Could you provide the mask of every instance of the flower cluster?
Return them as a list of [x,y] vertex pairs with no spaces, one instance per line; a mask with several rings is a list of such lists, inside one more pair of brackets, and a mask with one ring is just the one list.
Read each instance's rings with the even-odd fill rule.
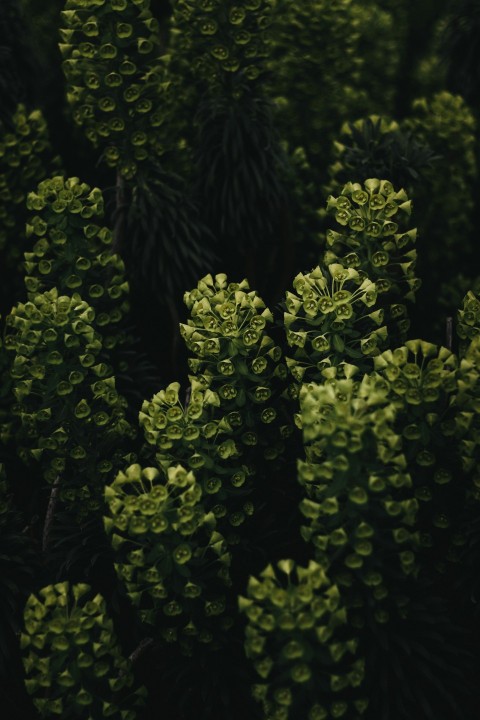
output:
[[416,239],[416,230],[402,231],[400,227],[402,214],[409,215],[411,211],[411,204],[404,190],[396,191],[389,181],[373,178],[366,180],[363,186],[359,183],[346,183],[338,197],[330,196],[327,202],[327,213],[334,216],[337,223],[341,226],[340,231],[329,229],[326,236],[329,249],[325,256],[325,262],[330,263],[342,262],[349,267],[357,269],[375,282],[380,304],[385,310],[385,320],[391,336],[396,328],[400,339],[404,337],[410,325],[404,300],[414,301],[420,282],[415,276],[416,250],[412,247]]
[[112,621],[108,616],[105,602],[102,596],[93,592],[89,585],[81,584],[70,586],[67,581],[44,587],[35,595],[29,596],[24,613],[24,629],[21,636],[21,644],[26,677],[25,684],[41,717],[86,718],[113,716],[126,720],[135,720],[137,714],[135,708],[141,706],[146,693],[144,688],[133,689],[134,679],[127,660],[123,656],[115,634]]
[[185,294],[185,302],[192,317],[179,327],[188,349],[195,357],[189,359],[189,366],[195,376],[218,395],[222,413],[228,420],[243,452],[260,445],[265,461],[275,460],[283,451],[284,439],[291,431],[290,426],[283,424],[275,402],[287,372],[282,359],[282,352],[267,331],[273,320],[271,313],[257,294],[249,289],[246,279],[239,283],[228,283],[226,275],[218,274],[213,278],[210,274],[198,282],[197,288]]
[[345,361],[358,363],[379,353],[385,346],[387,338],[386,327],[382,326],[384,311],[376,307],[377,297],[377,285],[355,269],[333,262],[324,271],[318,266],[307,274],[299,273],[293,282],[294,292],[288,291],[286,295],[284,319],[287,341],[290,347],[295,347],[294,357],[287,358],[287,365],[296,382],[291,391],[295,396],[298,392],[299,383],[320,380],[323,371],[332,366],[337,366]]
[[421,98],[414,100],[410,116],[406,118],[402,127],[413,132],[421,140],[427,142],[439,158],[439,162],[424,174],[423,182],[416,187],[415,202],[421,236],[428,240],[422,248],[421,265],[429,271],[424,273],[426,281],[432,279],[434,289],[439,278],[444,276],[443,268],[450,263],[457,264],[458,247],[462,247],[462,255],[468,257],[472,250],[465,242],[472,230],[472,214],[475,201],[473,187],[476,175],[475,144],[475,130],[476,122],[474,114],[461,96],[442,91],[434,95],[431,99]]
[[[299,461],[299,482],[305,488],[306,496],[299,505],[306,522],[301,531],[304,538],[314,546],[316,559],[328,568],[329,577],[341,587],[347,606],[351,611],[350,621],[359,628],[365,624],[365,607],[373,608],[374,621],[381,623],[387,622],[392,611],[402,613],[405,602],[405,582],[415,570],[415,549],[418,542],[414,527],[418,509],[406,463],[401,437],[394,428],[396,414],[389,397],[389,387],[382,377],[365,375],[359,384],[350,378],[319,385],[303,385],[300,395],[301,419],[307,461]],[[392,598],[395,604],[391,610]]]
[[[399,62],[398,41],[392,16],[375,2],[357,3],[351,0],[312,0],[308,3],[293,3],[288,0],[276,0],[272,29],[272,43],[269,79],[273,96],[280,98],[278,120],[282,134],[294,147],[303,146],[308,138],[307,152],[313,168],[324,168],[336,130],[347,117],[358,117],[368,112],[384,111],[391,104],[392,96],[389,90],[389,80],[396,71]],[[315,170],[315,177],[319,182],[319,173]],[[292,44],[292,31],[296,42]]]
[[469,291],[463,300],[462,308],[458,310],[457,319],[457,333],[460,340],[459,354],[462,358],[467,351],[473,338],[480,334],[480,301],[473,291]]
[[126,402],[118,395],[109,365],[98,361],[103,342],[92,326],[95,315],[93,309],[77,295],[61,296],[53,289],[35,297],[33,301],[17,304],[6,320],[5,348],[11,356],[11,375],[16,403],[12,406],[13,422],[18,445],[17,454],[26,462],[33,460],[40,462],[45,479],[52,484],[60,478],[61,498],[76,510],[79,517],[86,517],[91,510],[100,506],[103,493],[103,477],[122,462],[125,452],[118,449],[119,439],[124,443],[132,436],[133,430],[124,417]]
[[158,131],[165,121],[161,98],[167,89],[163,68],[159,62],[160,44],[157,20],[151,15],[149,0],[67,0],[66,8],[62,13],[63,27],[61,31],[62,42],[60,46],[64,60],[63,67],[68,84],[67,97],[73,109],[74,122],[85,127],[86,136],[93,144],[104,148],[104,159],[110,167],[115,167],[127,180],[134,177],[140,165],[153,156],[161,156],[164,150]]
[[[450,350],[419,340],[410,340],[405,346],[386,352],[374,359],[375,370],[389,385],[389,399],[396,409],[395,429],[402,437],[403,450],[407,464],[411,471],[415,496],[419,502],[418,524],[424,563],[433,552],[438,560],[438,569],[442,568],[445,558],[454,560],[455,528],[453,523],[459,503],[464,501],[466,489],[461,473],[455,438],[461,418],[458,413],[460,409],[455,402],[458,390],[459,375],[457,358]],[[444,551],[442,558],[439,548]]]
[[459,444],[459,453],[463,469],[467,474],[470,480],[469,487],[469,494],[476,501],[480,500],[480,423],[478,419],[480,410],[480,384],[479,380],[480,368],[480,337],[476,334],[471,340],[461,360],[458,375],[458,394],[456,400],[458,411],[456,418],[456,434]]
[[348,716],[356,720],[362,716],[368,704],[354,689],[352,702],[345,701],[345,688],[360,688],[364,674],[364,662],[356,657],[357,641],[341,631],[347,622],[347,615],[338,587],[331,583],[322,566],[311,560],[306,569],[289,560],[280,560],[275,568],[270,565],[262,572],[260,578],[250,577],[246,597],[239,597],[239,608],[247,617],[245,650],[262,682],[253,686],[254,696],[263,704],[265,716],[274,720],[294,720],[301,717],[307,720],[331,720]]
[[128,285],[126,281],[124,264],[119,255],[112,253],[112,233],[108,228],[99,226],[97,222],[104,214],[103,196],[98,188],[91,188],[76,177],[67,179],[57,176],[40,183],[36,191],[28,194],[27,207],[31,214],[27,224],[27,236],[35,241],[30,252],[25,252],[25,283],[29,299],[33,301],[37,294],[56,287],[60,294],[79,293],[95,311],[95,317],[92,322],[102,335],[104,348],[109,351],[125,341],[125,331],[116,329],[128,311]]
[[110,514],[104,518],[105,528],[116,554],[115,568],[133,604],[139,608],[141,619],[155,626],[160,636],[170,642],[177,640],[187,644],[195,639],[202,643],[212,643],[217,628],[226,629],[231,621],[226,615],[225,589],[230,585],[229,572],[230,557],[223,538],[215,529],[215,516],[204,509],[202,489],[193,472],[179,465],[169,467],[165,478],[158,469],[134,464],[119,474],[104,493]]
[[9,129],[0,121],[0,252],[5,255],[9,272],[17,272],[24,246],[19,237],[23,237],[23,228],[25,220],[25,211],[24,206],[27,194],[46,176],[52,165],[53,158],[45,121],[40,110],[35,110],[29,113],[23,105],[19,105],[12,119],[12,125]]
[[147,444],[155,451],[155,460],[166,474],[170,466],[181,463],[193,470],[202,488],[204,507],[214,514],[219,529],[230,545],[238,541],[237,530],[255,510],[253,504],[248,498],[253,488],[252,473],[248,466],[242,463],[241,452],[234,431],[243,424],[241,415],[236,411],[217,417],[220,400],[217,394],[206,388],[196,379],[192,377],[188,402],[184,407],[179,399],[180,383],[172,383],[154,396],[150,402],[145,401],[139,416],[140,424],[144,431]]
[[174,12],[178,26],[182,33],[180,51],[193,57],[193,68],[195,73],[210,86],[222,84],[228,79],[233,79],[238,92],[238,85],[254,81],[261,75],[265,59],[268,55],[268,30],[272,5],[271,0],[175,0],[174,5]]

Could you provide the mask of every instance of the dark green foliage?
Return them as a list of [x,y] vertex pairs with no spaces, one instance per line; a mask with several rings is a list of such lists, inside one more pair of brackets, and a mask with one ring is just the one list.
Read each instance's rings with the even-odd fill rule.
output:
[[479,53],[480,41],[480,7],[477,0],[456,0],[448,4],[448,11],[443,36],[442,50],[447,63],[447,80],[449,88],[454,92],[460,93],[468,103],[472,105],[478,113],[478,88],[480,81],[480,57]]
[[27,590],[35,576],[35,548],[33,543],[21,523],[21,518],[13,506],[11,492],[6,480],[4,469],[0,464],[0,619],[0,672],[2,676],[10,674],[8,666],[16,640],[15,633],[19,632],[21,621],[21,607],[26,598]]
[[329,169],[331,180],[329,186],[332,193],[342,186],[352,177],[362,184],[367,178],[380,177],[387,179],[396,187],[404,187],[410,192],[422,176],[426,169],[435,165],[435,161],[439,159],[425,142],[420,140],[410,131],[403,130],[399,124],[384,117],[374,115],[344,125],[339,140],[335,142],[335,150],[336,160]]

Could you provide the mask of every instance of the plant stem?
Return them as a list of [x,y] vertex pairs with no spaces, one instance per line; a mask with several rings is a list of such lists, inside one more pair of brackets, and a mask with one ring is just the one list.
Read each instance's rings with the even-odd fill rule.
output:
[[44,524],[42,540],[42,551],[46,552],[49,543],[51,528],[53,521],[56,506],[60,487],[60,476],[57,476],[54,483],[51,491]]

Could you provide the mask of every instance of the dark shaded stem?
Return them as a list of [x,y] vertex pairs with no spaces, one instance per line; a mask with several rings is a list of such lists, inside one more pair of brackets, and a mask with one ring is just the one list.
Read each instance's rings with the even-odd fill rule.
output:
[[124,247],[124,242],[127,204],[126,199],[126,188],[125,179],[117,172],[116,191],[116,206],[114,216],[113,247],[112,248],[115,253],[121,254],[121,252]]
[[152,637],[147,637],[142,640],[134,651],[129,655],[129,661],[134,665],[146,651],[153,645],[154,641]]
[[446,347],[450,350],[452,350],[453,344],[453,318],[451,317],[447,317],[446,322]]
[[54,483],[51,491],[44,524],[42,540],[42,551],[46,552],[49,542],[51,530],[60,488],[60,476],[57,476]]

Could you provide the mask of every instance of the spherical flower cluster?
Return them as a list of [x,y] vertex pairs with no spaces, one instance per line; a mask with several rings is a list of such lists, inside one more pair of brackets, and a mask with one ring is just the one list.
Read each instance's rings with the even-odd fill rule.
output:
[[128,285],[126,281],[124,264],[120,256],[112,252],[112,234],[110,230],[97,224],[104,214],[103,196],[98,188],[91,188],[76,177],[65,179],[59,175],[39,183],[37,190],[28,194],[27,205],[30,215],[27,225],[27,235],[34,243],[31,251],[25,253],[26,285],[29,299],[33,301],[37,294],[56,287],[61,294],[79,293],[95,311],[95,317],[92,322],[102,335],[104,348],[109,351],[126,340],[125,332],[117,327],[128,311]]
[[238,537],[236,529],[244,523],[255,509],[248,497],[253,489],[252,471],[242,462],[242,446],[237,442],[238,428],[243,425],[241,414],[235,411],[224,415],[218,412],[220,400],[217,394],[206,388],[196,379],[192,378],[188,402],[184,407],[179,400],[180,383],[172,383],[154,396],[150,402],[145,401],[139,416],[140,424],[144,431],[147,447],[143,454],[151,454],[153,449],[156,462],[166,473],[170,466],[181,463],[194,470],[198,481],[202,489],[205,509],[214,513],[218,527],[228,542],[235,542]]
[[426,562],[432,547],[437,557],[442,557],[438,568],[442,567],[443,559],[453,559],[456,553],[452,546],[457,530],[454,526],[455,510],[459,503],[464,501],[467,485],[461,475],[461,464],[457,449],[455,437],[462,420],[461,409],[456,401],[460,381],[457,357],[449,350],[421,340],[411,340],[403,347],[387,351],[374,359],[375,370],[390,385],[390,400],[397,410],[395,429],[402,437],[403,450],[407,464],[411,471],[415,495],[420,504],[418,522],[421,532],[422,551]]
[[[347,607],[360,608],[365,604],[354,596],[368,593],[372,596],[367,604],[372,608],[375,621],[382,623],[388,620],[391,610],[386,604],[395,601],[393,610],[403,612],[406,579],[415,571],[415,551],[419,540],[413,528],[417,516],[418,504],[407,468],[401,437],[395,429],[396,410],[390,400],[388,383],[380,377],[366,375],[359,384],[352,379],[337,380],[323,385],[309,384],[303,386],[300,395],[301,419],[307,460],[299,463],[299,480],[307,495],[299,506],[307,522],[302,528],[302,536],[314,546],[316,559],[327,567],[329,575],[342,589]],[[353,610],[351,621],[362,626],[366,618],[357,610]]]
[[[247,596],[238,598],[240,610],[247,618],[245,650],[261,680],[253,689],[255,698],[263,704],[265,715],[273,720],[294,720],[301,717],[310,720],[331,720],[342,717],[350,710],[348,717],[360,718],[368,704],[360,695],[364,672],[364,663],[357,655],[357,640],[343,631],[348,618],[338,587],[331,583],[322,566],[311,560],[306,568],[298,566],[291,560],[280,560],[276,567],[268,565],[258,578],[250,577],[247,588]],[[345,701],[341,694],[346,688],[350,689],[351,702]]]
[[225,615],[226,606],[224,592],[229,583],[229,571],[230,557],[221,534],[215,528],[214,514],[205,512],[202,489],[193,472],[179,465],[169,467],[165,478],[158,469],[134,464],[118,474],[113,483],[106,488],[105,497],[110,514],[104,518],[105,528],[116,554],[115,568],[119,577],[124,583],[131,601],[139,608],[142,619],[156,626],[159,634],[168,640],[196,638],[201,642],[212,642],[216,628],[223,630],[230,620]]
[[266,460],[275,460],[283,452],[284,438],[290,431],[289,427],[283,424],[277,410],[275,400],[283,386],[282,382],[286,376],[286,368],[282,361],[282,353],[267,331],[273,320],[272,314],[258,295],[249,289],[246,279],[239,283],[228,283],[226,275],[218,274],[213,278],[210,274],[199,282],[197,288],[185,294],[185,301],[191,316],[187,323],[180,326],[181,334],[194,357],[188,360],[190,368],[201,381],[218,395],[223,416],[230,418],[236,440],[247,447],[259,445],[264,440],[263,455]]
[[260,76],[268,53],[268,30],[272,5],[271,0],[177,0],[174,4],[174,12],[178,26],[182,33],[180,52],[193,58],[193,72],[211,86],[222,84],[230,80],[234,80],[237,93],[240,85],[254,81]]
[[403,338],[409,326],[404,300],[414,301],[420,282],[415,276],[416,251],[413,247],[416,237],[416,230],[401,231],[399,213],[409,215],[411,211],[411,204],[404,190],[396,192],[389,181],[373,178],[365,181],[363,186],[359,183],[346,183],[338,197],[330,196],[327,203],[327,214],[333,215],[341,230],[327,230],[327,244],[332,249],[325,254],[325,263],[341,262],[349,267],[354,268],[375,282],[380,304],[386,311],[386,323],[391,334],[395,327]]
[[12,269],[16,271],[23,247],[18,238],[23,235],[23,229],[25,212],[24,207],[26,196],[50,171],[53,157],[45,121],[41,111],[35,110],[29,113],[23,105],[19,105],[12,118],[12,128],[6,128],[0,119],[0,252],[6,254]]
[[463,300],[462,308],[458,310],[457,319],[457,334],[461,341],[459,351],[460,357],[464,356],[468,349],[473,338],[480,334],[480,301],[476,295],[470,290]]
[[318,266],[309,273],[297,275],[294,281],[294,291],[286,294],[284,321],[289,347],[295,347],[295,355],[287,360],[287,365],[297,384],[291,389],[295,395],[298,391],[299,383],[321,379],[323,370],[332,365],[337,365],[346,360],[358,363],[379,353],[385,346],[387,338],[386,328],[382,326],[384,312],[376,307],[377,289],[374,283],[356,270],[337,263],[329,265],[324,271]]
[[[26,677],[25,684],[41,717],[83,718],[115,715],[123,720],[136,720],[136,708],[142,705],[146,692],[144,687],[133,690],[134,678],[127,661],[123,656],[114,631],[112,620],[108,617],[106,605],[102,596],[93,592],[89,585],[64,582],[44,587],[28,598],[24,613],[24,628],[20,638]],[[126,688],[129,692],[126,698]]]
[[116,449],[135,433],[124,417],[126,402],[118,395],[109,366],[98,360],[103,342],[92,326],[95,315],[93,309],[77,295],[61,296],[53,289],[24,304],[18,303],[6,320],[5,347],[11,358],[10,372],[16,401],[12,407],[13,423],[12,432],[17,436],[17,453],[23,461],[39,461],[45,478],[50,484],[60,480],[60,494],[63,500],[74,508],[80,517],[87,517],[91,509],[99,507],[103,493],[103,479],[122,459],[125,450]]
[[60,48],[64,59],[63,66],[68,85],[67,98],[73,109],[73,118],[77,124],[84,127],[88,139],[96,146],[104,148],[103,157],[109,166],[117,168],[121,175],[128,179],[134,178],[140,164],[165,151],[158,133],[163,124],[162,95],[168,90],[163,68],[159,62],[160,46],[158,23],[151,13],[149,0],[67,0],[66,9],[62,13],[63,27],[61,31],[62,42]]

